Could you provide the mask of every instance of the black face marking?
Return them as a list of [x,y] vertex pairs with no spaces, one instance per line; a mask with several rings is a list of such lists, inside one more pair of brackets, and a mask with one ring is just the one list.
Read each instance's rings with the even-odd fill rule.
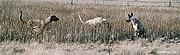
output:
[[126,22],[130,22],[131,20],[132,18],[133,20],[132,16],[133,18],[133,13],[129,14],[128,13],[128,18],[126,18]]
[[58,18],[54,15],[52,16],[51,17],[51,21],[58,21],[60,19]]
[[126,18],[126,22],[130,22],[130,19],[128,18]]

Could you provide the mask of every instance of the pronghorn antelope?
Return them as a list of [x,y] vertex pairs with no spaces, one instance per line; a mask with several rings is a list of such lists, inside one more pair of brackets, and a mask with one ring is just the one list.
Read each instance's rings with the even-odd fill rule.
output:
[[84,22],[83,20],[82,22],[82,19],[80,15],[78,14],[80,20],[82,24],[87,24],[93,26],[98,25],[96,24],[101,24],[106,22],[107,24],[107,20],[102,16],[103,17],[97,17],[93,19],[90,19]]
[[126,18],[127,23],[128,22],[131,22],[132,26],[135,31],[135,34],[134,34],[137,38],[142,37],[142,34],[144,38],[145,37],[146,31],[143,25],[139,20],[134,17],[133,18],[133,13],[130,14],[128,14],[128,18]]
[[[50,16],[44,20],[35,19],[31,19],[27,21],[28,22],[23,21],[22,16],[22,11],[20,11],[20,14],[19,19],[22,23],[28,27],[32,27],[33,30],[37,32],[42,31],[42,30],[44,27],[46,25],[52,22],[53,21],[58,21],[60,19],[58,18],[54,15]],[[36,23],[39,23],[40,25],[40,27],[36,26],[32,26]]]

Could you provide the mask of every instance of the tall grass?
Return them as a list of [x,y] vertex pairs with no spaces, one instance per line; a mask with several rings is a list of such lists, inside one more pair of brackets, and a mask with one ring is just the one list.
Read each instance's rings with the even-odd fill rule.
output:
[[[146,28],[147,32],[147,37],[159,38],[165,36],[172,37],[170,38],[179,37],[180,31],[180,20],[179,15],[180,17],[180,12],[179,8],[163,7],[145,7],[121,6],[101,5],[75,4],[77,5],[64,4],[49,2],[41,2],[43,3],[37,2],[30,2],[32,3],[24,2],[3,2],[0,7],[0,41],[13,40],[21,41],[22,42],[39,41],[41,40],[49,42],[51,42],[49,41],[61,43],[62,42],[80,42],[84,43],[89,42],[100,42],[105,43],[109,41],[111,39],[115,41],[119,41],[128,39],[133,36],[134,32],[132,28],[130,23],[125,22],[125,18],[128,18],[127,14],[131,12],[133,12],[138,19],[143,23]],[[60,18],[60,21],[51,23],[45,27],[42,34],[38,34],[35,32],[27,29],[23,27],[22,23],[18,20],[20,11],[21,9],[23,12],[23,19],[26,20],[34,18],[40,19],[44,19],[51,15],[55,15]],[[103,16],[107,19],[110,24],[111,28],[106,28],[109,27],[105,24],[97,25],[96,27],[92,27],[87,25],[82,25],[77,15],[79,12],[82,17],[83,21],[99,16]]]

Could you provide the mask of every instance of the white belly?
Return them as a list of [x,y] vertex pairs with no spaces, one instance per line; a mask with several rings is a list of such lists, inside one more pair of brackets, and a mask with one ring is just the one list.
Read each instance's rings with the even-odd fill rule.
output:
[[138,29],[137,24],[133,25],[134,30],[137,31]]

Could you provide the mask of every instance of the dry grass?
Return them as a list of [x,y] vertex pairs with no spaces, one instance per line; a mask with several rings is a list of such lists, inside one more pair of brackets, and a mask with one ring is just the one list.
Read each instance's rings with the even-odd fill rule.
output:
[[[180,53],[180,44],[173,44],[165,43],[161,43],[157,41],[155,41],[152,43],[147,44],[147,46],[143,47],[141,47],[141,41],[143,41],[144,40],[139,40],[137,41],[132,42],[128,41],[122,41],[118,43],[120,44],[113,44],[110,46],[107,44],[90,43],[86,44],[77,43],[60,43],[62,44],[51,42],[41,43],[35,42],[27,43],[23,43],[15,41],[11,41],[1,42],[0,45],[0,55],[109,55],[110,52],[110,55],[165,55],[163,54],[172,55],[179,55]],[[163,52],[164,51],[166,52]]]
[[[40,40],[47,41],[64,42],[99,42],[97,41],[104,42],[108,42],[111,36],[112,37],[113,37],[115,41],[124,40],[129,38],[133,36],[133,31],[131,25],[124,21],[125,18],[127,18],[127,14],[131,12],[133,12],[138,19],[143,23],[146,28],[148,37],[152,37],[157,38],[165,36],[172,37],[179,37],[180,28],[180,24],[179,20],[180,12],[179,8],[161,7],[134,7],[120,6],[100,5],[73,5],[56,3],[46,2],[32,2],[30,3],[26,2],[22,3],[18,2],[4,2],[1,4],[0,15],[1,19],[0,20],[0,31],[1,29],[0,35],[1,39],[0,41],[11,40],[19,40],[23,42],[26,42],[32,40]],[[23,12],[23,19],[26,20],[33,18],[43,19],[49,16],[54,14],[61,19],[60,21],[52,23],[46,26],[43,33],[39,35],[32,31],[28,30],[25,28],[23,28],[22,23],[19,22],[18,18],[20,11],[21,9]],[[77,14],[78,13],[80,13],[83,19],[84,20],[88,20],[89,18],[93,18],[97,16],[104,16],[108,21],[111,25],[110,29],[106,27],[108,26],[106,25],[99,25],[95,28],[88,28],[89,26],[82,25],[79,20]]]
[[[132,25],[125,22],[125,18],[129,17],[127,15],[128,13],[133,12],[138,19],[143,23],[146,28],[147,32],[147,37],[152,37],[156,39],[160,38],[161,37],[168,36],[170,40],[176,37],[180,38],[180,8],[162,7],[145,7],[121,6],[99,5],[93,5],[83,4],[85,5],[77,4],[73,5],[56,3],[46,2],[30,2],[32,3],[24,2],[7,2],[5,1],[0,3],[0,51],[1,55],[15,55],[13,54],[22,55],[55,55],[59,54],[64,55],[102,55],[109,54],[109,50],[113,55],[124,55],[122,54],[129,55],[135,55],[133,54],[141,55],[156,54],[157,50],[173,50],[175,51],[180,49],[179,44],[175,43],[162,43],[157,41],[159,40],[156,40],[152,43],[145,43],[144,40],[126,41],[132,37],[133,37],[134,32],[131,26]],[[56,16],[60,18],[60,21],[51,23],[44,28],[44,32],[42,34],[38,34],[35,32],[30,30],[23,27],[21,22],[18,20],[20,11],[21,9],[23,12],[23,20],[27,20],[32,18],[43,19],[51,15],[58,15]],[[90,27],[86,25],[82,25],[79,19],[78,18],[78,13],[82,14],[82,19],[85,20],[96,17],[97,16],[103,16],[107,19],[110,24],[110,28],[109,26],[105,24],[99,25],[94,28]],[[113,40],[115,43],[110,46],[107,44],[103,44],[101,43],[106,43],[110,40]]]

